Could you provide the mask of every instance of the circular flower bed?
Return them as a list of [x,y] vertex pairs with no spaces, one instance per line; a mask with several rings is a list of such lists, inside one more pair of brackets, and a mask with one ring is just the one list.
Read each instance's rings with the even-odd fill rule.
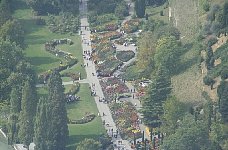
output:
[[117,51],[116,57],[118,58],[116,59],[122,60],[120,61],[126,62],[133,58],[135,55],[135,53],[134,52],[129,50],[130,51]]

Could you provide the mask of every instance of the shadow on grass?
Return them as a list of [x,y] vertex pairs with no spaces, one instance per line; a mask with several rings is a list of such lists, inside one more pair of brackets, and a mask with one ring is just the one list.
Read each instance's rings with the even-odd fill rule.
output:
[[187,60],[183,62],[180,62],[181,57],[187,53],[188,51],[192,49],[193,45],[192,43],[188,43],[188,44],[183,45],[183,49],[180,51],[179,56],[179,60],[177,61],[177,65],[176,65],[177,67],[173,69],[172,74],[172,75],[176,75],[184,72],[192,66],[196,64],[197,62],[198,64],[198,58],[197,56],[193,58]]
[[27,34],[38,31],[42,28],[43,28],[43,25],[36,25],[36,23],[34,19],[19,19],[26,34]]
[[12,11],[15,11],[17,9],[28,9],[29,8],[25,1],[19,0],[14,0],[16,1],[12,2],[11,7],[12,7]]
[[48,41],[46,40],[45,40],[43,36],[35,35],[29,35],[25,38],[27,39],[26,42],[27,45],[40,44],[46,45],[44,44]]
[[59,61],[59,59],[54,59],[50,57],[30,57],[29,60],[30,61],[32,65],[38,66],[43,64],[47,64],[54,63]]
[[76,143],[78,143],[82,141],[86,138],[88,139],[88,138],[92,139],[91,138],[95,140],[98,140],[100,136],[101,135],[96,135],[90,134],[92,135],[70,135],[68,141],[67,146],[67,150],[75,150],[76,148]]

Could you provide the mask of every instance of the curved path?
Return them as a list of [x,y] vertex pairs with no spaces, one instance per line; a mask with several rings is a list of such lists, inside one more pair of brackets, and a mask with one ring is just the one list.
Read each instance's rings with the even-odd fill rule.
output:
[[[108,105],[102,102],[99,102],[99,98],[104,98],[104,95],[98,79],[96,75],[94,77],[93,72],[95,75],[96,70],[95,69],[95,65],[92,61],[85,59],[84,58],[84,63],[87,64],[88,62],[88,67],[85,67],[87,75],[87,79],[86,79],[92,88],[92,84],[95,84],[94,91],[96,92],[95,101],[96,102],[99,113],[102,114],[102,122],[103,121],[105,121],[105,127],[109,135],[111,135],[110,129],[111,131],[112,129],[114,133],[116,132],[117,128],[113,120],[112,115],[108,106]],[[91,45],[86,43],[90,42],[90,31],[87,26],[87,28],[84,27],[89,25],[87,18],[87,2],[86,0],[82,0],[82,4],[81,2],[80,7],[81,23],[82,39],[83,40],[82,45],[83,51],[90,51],[91,53]],[[118,138],[112,138],[113,143],[117,145],[118,147],[114,148],[117,150],[120,148],[124,150],[131,150],[130,143],[126,140],[122,140],[122,139],[119,134],[117,137]],[[120,140],[122,141],[122,144],[118,144],[119,139]],[[104,114],[106,115],[103,116],[103,113]]]

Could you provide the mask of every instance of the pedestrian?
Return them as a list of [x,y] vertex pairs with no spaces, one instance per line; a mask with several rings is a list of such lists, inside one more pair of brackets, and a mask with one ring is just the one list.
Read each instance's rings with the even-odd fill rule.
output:
[[132,96],[134,100],[134,93]]
[[87,62],[87,66],[88,68],[88,64]]
[[103,111],[103,116],[105,116],[105,113]]
[[131,92],[132,94],[132,89],[130,90]]

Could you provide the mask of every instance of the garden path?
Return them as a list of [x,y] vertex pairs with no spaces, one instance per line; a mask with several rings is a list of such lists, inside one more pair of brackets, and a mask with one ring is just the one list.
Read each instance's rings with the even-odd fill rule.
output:
[[[85,59],[84,58],[84,63],[87,64],[88,62],[88,67],[85,67],[87,75],[87,80],[90,85],[91,88],[93,83],[95,86],[94,91],[96,92],[95,101],[96,102],[99,113],[101,116],[102,121],[105,121],[105,127],[109,135],[112,134],[109,132],[112,128],[114,132],[118,129],[117,128],[114,122],[109,108],[108,105],[102,102],[99,102],[99,98],[103,98],[104,96],[102,89],[100,85],[99,80],[96,75],[92,75],[96,73],[95,66],[95,65],[92,61]],[[91,47],[90,43],[89,45],[86,43],[90,41],[90,31],[89,29],[84,27],[89,25],[87,18],[87,16],[83,14],[87,14],[87,2],[86,0],[82,0],[82,2],[80,5],[80,14],[82,14],[81,17],[81,28],[83,39],[82,45],[83,51],[91,51]],[[122,148],[125,150],[131,150],[130,143],[126,140],[122,140],[122,139],[119,134],[117,138],[112,138],[113,143],[117,145],[120,148]],[[118,142],[120,139],[122,142],[121,146],[120,144],[119,146]],[[114,148],[117,150],[119,148]]]

